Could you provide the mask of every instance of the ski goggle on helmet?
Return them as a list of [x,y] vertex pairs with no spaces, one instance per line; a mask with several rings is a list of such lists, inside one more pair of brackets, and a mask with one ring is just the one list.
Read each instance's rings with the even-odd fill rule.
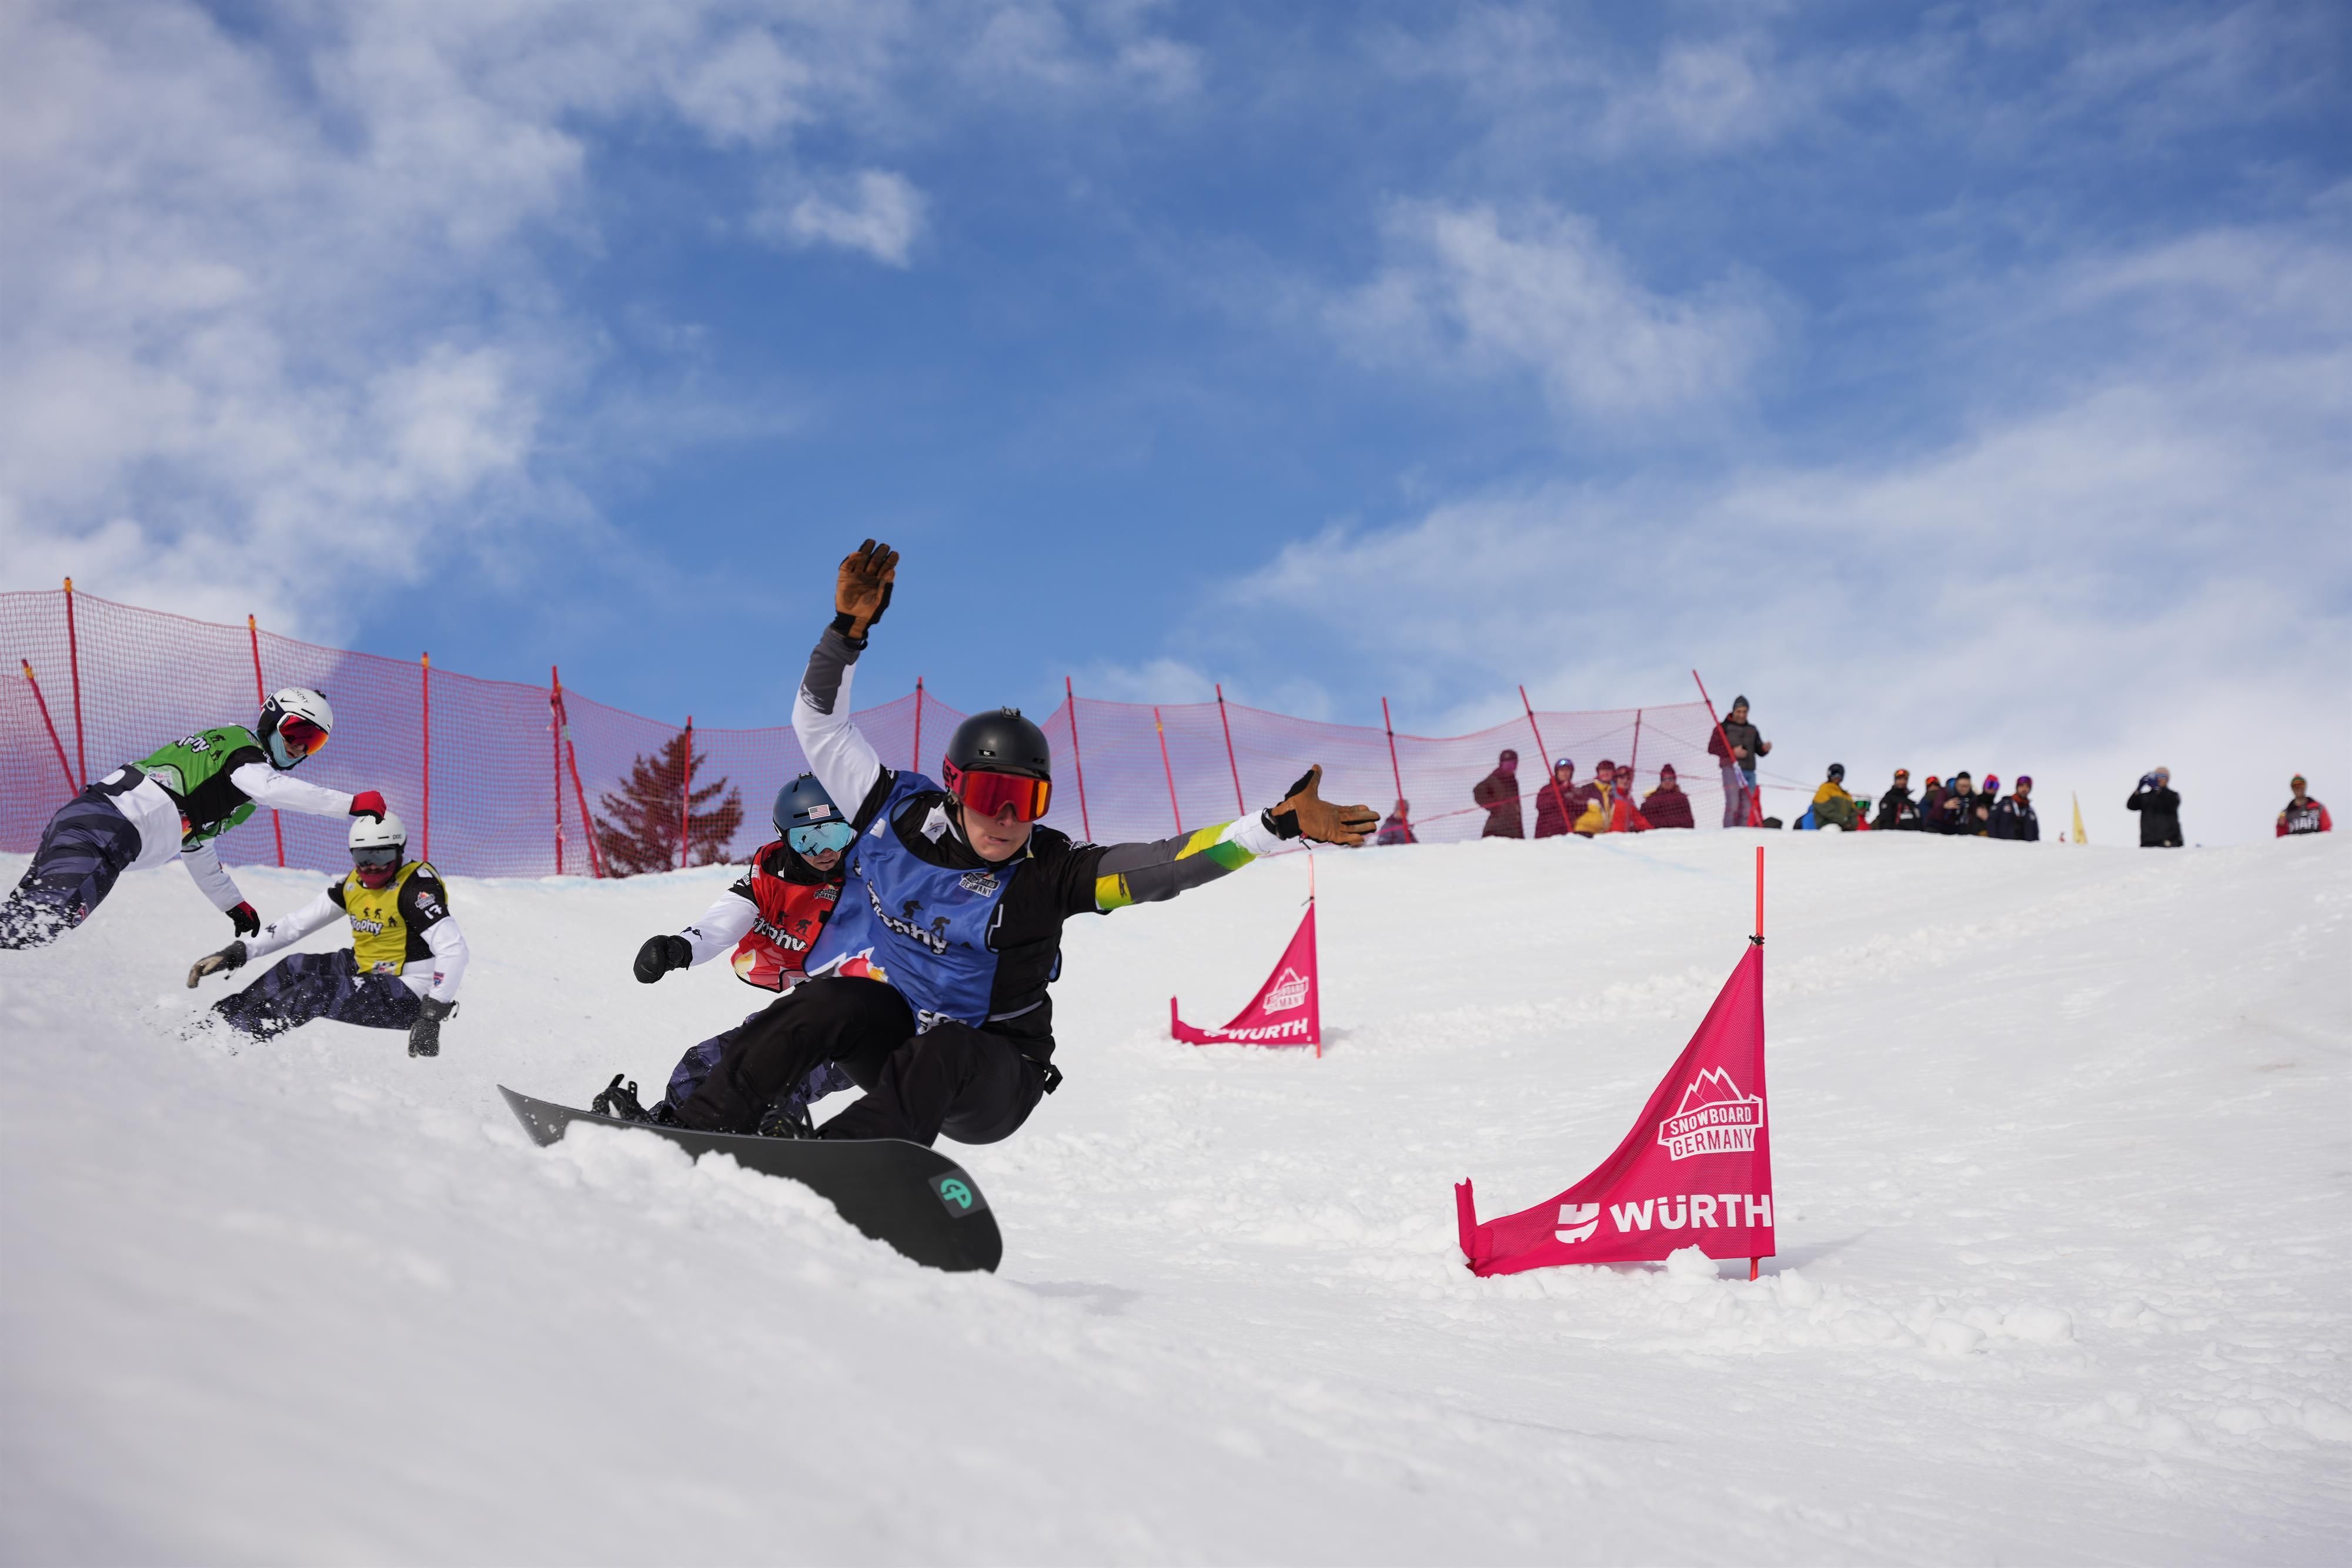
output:
[[272,763],[281,768],[290,768],[324,747],[334,721],[332,710],[323,695],[309,688],[287,688],[275,693],[264,705],[257,729]]
[[951,737],[941,773],[946,788],[968,810],[992,820],[1010,809],[1016,821],[1034,822],[1045,816],[1051,803],[1050,751],[1044,733],[1016,709],[1008,707],[966,718]]
[[803,774],[780,789],[771,817],[776,828],[793,851],[803,855],[847,849],[856,833],[813,774]]
[[398,817],[388,812],[379,821],[362,818],[352,822],[347,840],[357,879],[363,887],[378,889],[390,885],[405,860],[405,828]]

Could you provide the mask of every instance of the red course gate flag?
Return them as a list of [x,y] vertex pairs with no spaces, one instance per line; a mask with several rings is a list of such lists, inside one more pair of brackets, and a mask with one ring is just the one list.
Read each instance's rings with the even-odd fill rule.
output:
[[1677,1249],[1696,1245],[1710,1258],[1760,1258],[1775,1252],[1761,996],[1762,948],[1759,936],[1732,974],[1686,1048],[1654,1092],[1631,1131],[1605,1162],[1576,1185],[1528,1210],[1481,1224],[1476,1221],[1472,1185],[1466,1178],[1456,1188],[1460,1244],[1475,1274],[1486,1276],[1549,1266],[1663,1260]]
[[1317,965],[1315,905],[1311,898],[1300,925],[1272,972],[1245,1009],[1223,1029],[1201,1030],[1181,1021],[1176,998],[1171,998],[1171,1031],[1175,1039],[1192,1043],[1244,1043],[1273,1046],[1312,1045],[1319,1058],[1319,977]]

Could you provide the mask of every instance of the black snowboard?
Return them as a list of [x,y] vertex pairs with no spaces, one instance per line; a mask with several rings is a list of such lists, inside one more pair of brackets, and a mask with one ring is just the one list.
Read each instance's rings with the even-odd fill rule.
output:
[[946,1155],[904,1140],[824,1141],[709,1133],[621,1120],[534,1099],[500,1085],[499,1091],[535,1144],[544,1146],[557,1143],[574,1121],[635,1130],[670,1140],[696,1156],[724,1152],[748,1169],[799,1182],[829,1199],[848,1223],[919,1263],[949,1271],[993,1270],[1001,1260],[1003,1243],[992,1215],[974,1179]]

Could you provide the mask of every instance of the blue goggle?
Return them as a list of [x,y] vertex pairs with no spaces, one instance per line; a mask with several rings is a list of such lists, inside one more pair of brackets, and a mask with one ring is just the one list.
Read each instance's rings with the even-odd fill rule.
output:
[[803,855],[826,851],[845,851],[856,840],[856,830],[847,821],[836,821],[818,825],[793,827],[787,833],[787,840],[792,849]]

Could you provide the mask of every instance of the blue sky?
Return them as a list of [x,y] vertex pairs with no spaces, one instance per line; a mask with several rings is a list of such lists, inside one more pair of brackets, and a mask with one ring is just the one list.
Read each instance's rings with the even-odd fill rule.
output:
[[279,629],[485,675],[566,681],[605,702],[712,725],[778,722],[845,546],[878,534],[908,552],[902,592],[864,677],[876,696],[925,676],[948,702],[1051,706],[1065,674],[1103,697],[1236,699],[1315,715],[1447,734],[1506,716],[1519,681],[1553,707],[1684,701],[1691,665],[1749,695],[1790,778],[1988,768],[2082,791],[2095,836],[2120,839],[2131,779],[2168,761],[2205,842],[2263,835],[2295,768],[2344,804],[2352,783],[2352,17],[2334,5],[1477,6],[673,3],[656,6],[17,5],[0,16],[0,586],[77,581],[105,596]]

